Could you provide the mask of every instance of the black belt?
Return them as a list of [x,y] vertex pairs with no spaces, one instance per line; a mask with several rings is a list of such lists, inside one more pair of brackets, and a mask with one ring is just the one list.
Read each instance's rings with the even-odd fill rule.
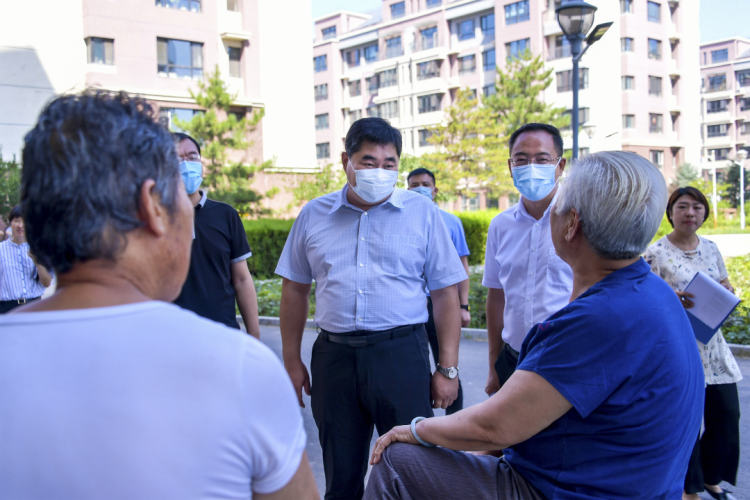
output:
[[362,347],[375,344],[383,341],[408,336],[414,331],[422,326],[422,324],[417,324],[398,327],[389,330],[381,331],[372,331],[360,330],[344,333],[335,333],[327,331],[323,329],[319,329],[319,334],[329,341],[335,343],[346,345],[352,347]]
[[20,305],[37,300],[38,300],[42,297],[34,297],[32,298],[24,298],[1,301],[0,300],[0,304],[5,305]]

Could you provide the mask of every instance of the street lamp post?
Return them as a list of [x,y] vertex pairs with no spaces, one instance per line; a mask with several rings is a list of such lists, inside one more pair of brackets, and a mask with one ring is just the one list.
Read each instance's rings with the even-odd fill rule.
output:
[[563,0],[560,6],[556,8],[557,20],[571,47],[572,63],[572,78],[573,106],[571,115],[572,141],[572,159],[577,159],[578,155],[579,109],[578,103],[579,83],[579,61],[587,49],[595,42],[600,39],[612,24],[612,22],[598,24],[591,33],[587,35],[594,21],[596,7],[581,0]]
[[748,151],[744,149],[740,149],[737,153],[737,157],[739,165],[740,196],[740,227],[743,231],[745,228],[745,221],[744,198],[744,163],[748,155]]

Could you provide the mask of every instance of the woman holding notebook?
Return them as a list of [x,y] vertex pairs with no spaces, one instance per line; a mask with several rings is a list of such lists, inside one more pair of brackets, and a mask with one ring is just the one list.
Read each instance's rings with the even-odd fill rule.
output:
[[[739,368],[720,330],[707,343],[697,342],[703,364],[706,387],[704,413],[704,432],[696,443],[688,466],[683,495],[683,499],[699,499],[698,492],[705,490],[715,499],[730,499],[735,498],[718,486],[722,480],[735,485],[739,459],[739,403],[736,383],[742,378]],[[694,187],[683,187],[674,191],[668,201],[666,215],[674,230],[647,248],[644,257],[654,272],[664,279],[675,291],[686,309],[693,306],[692,295],[683,291],[698,270],[706,274],[733,292],[723,260],[715,243],[695,234],[709,215],[709,206],[705,196]]]

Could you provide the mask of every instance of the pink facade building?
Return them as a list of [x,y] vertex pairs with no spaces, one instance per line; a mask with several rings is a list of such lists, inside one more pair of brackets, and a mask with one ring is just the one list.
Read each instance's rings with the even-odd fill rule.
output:
[[[382,116],[403,132],[404,153],[418,155],[430,150],[428,128],[443,121],[443,110],[452,104],[458,88],[470,87],[480,99],[494,90],[496,68],[528,48],[532,54],[541,54],[548,68],[553,68],[553,82],[543,95],[545,101],[570,109],[572,105],[570,48],[555,18],[556,0],[383,0],[379,17],[340,11],[315,20],[314,67],[316,154],[320,164],[339,161],[344,135],[352,122],[362,116]],[[680,163],[699,161],[699,70],[694,57],[698,50],[697,3],[674,0],[590,0],[597,8],[596,23],[613,21],[613,27],[582,56],[579,103],[582,128],[578,138],[581,153],[609,149],[632,150],[654,161],[670,179]],[[570,131],[566,133],[566,148],[570,143]]]

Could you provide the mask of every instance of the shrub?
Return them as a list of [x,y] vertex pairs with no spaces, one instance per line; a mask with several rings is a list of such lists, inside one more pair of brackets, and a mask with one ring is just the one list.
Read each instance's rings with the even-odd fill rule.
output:
[[487,211],[461,212],[455,213],[461,220],[466,236],[468,246],[470,251],[469,260],[469,265],[479,265],[484,263],[486,240],[490,223],[493,217],[500,212],[496,211]]
[[250,270],[254,277],[262,279],[273,277],[275,268],[284,246],[285,241],[294,221],[290,220],[270,219],[260,219],[256,220],[244,220],[243,223],[248,241],[253,255],[247,262]]
[[730,281],[735,288],[735,292],[742,301],[729,317],[721,328],[727,342],[750,345],[750,254],[727,259],[726,264]]

